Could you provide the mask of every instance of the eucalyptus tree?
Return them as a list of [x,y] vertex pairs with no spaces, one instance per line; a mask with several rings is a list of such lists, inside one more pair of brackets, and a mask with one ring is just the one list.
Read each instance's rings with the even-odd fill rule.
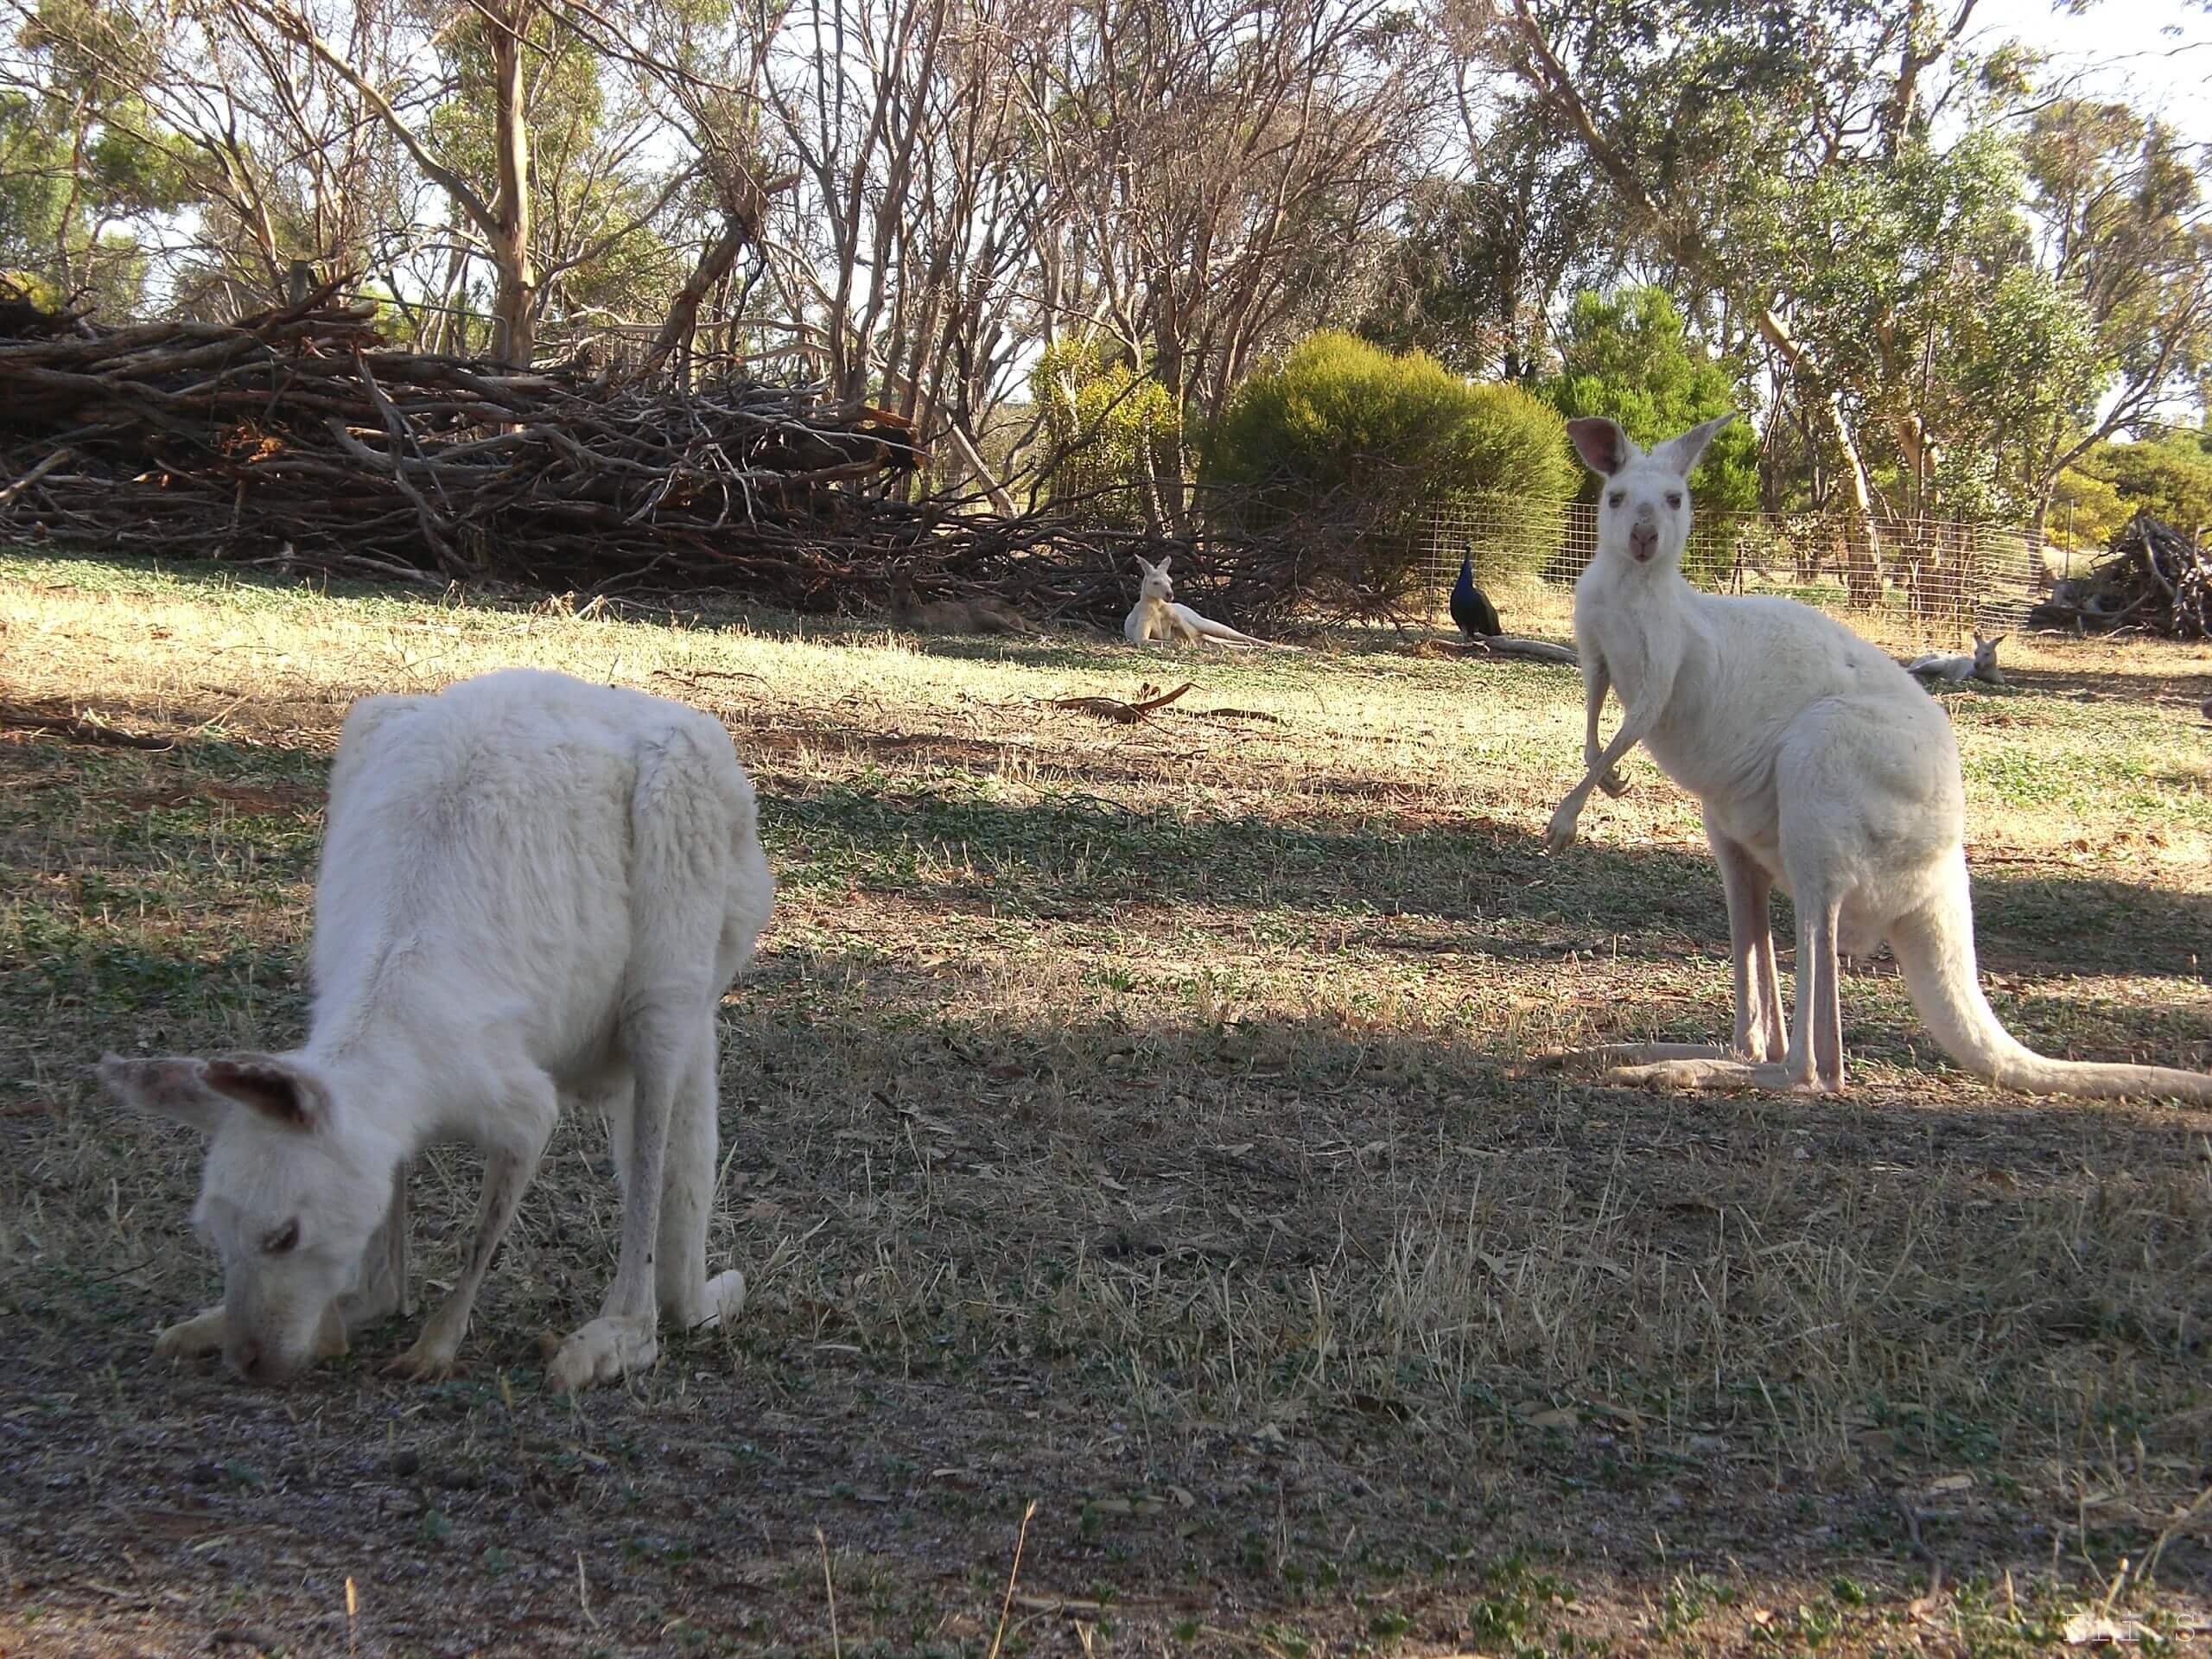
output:
[[[1947,103],[1966,89],[1971,77],[1945,73],[1972,18],[1975,0],[1960,0],[1939,11],[1929,0],[1466,0],[1446,13],[1446,23],[1464,57],[1491,64],[1519,80],[1593,174],[1606,182],[1635,251],[1681,270],[1722,299],[1770,353],[1783,394],[1800,404],[1816,441],[1835,455],[1849,501],[1866,524],[1876,511],[1877,473],[1864,435],[1868,421],[1883,422],[1902,448],[1916,442],[1912,409],[1885,400],[1878,407],[1853,408],[1852,378],[1824,346],[1817,321],[1792,289],[1776,251],[1812,229],[1800,207],[1815,188],[1929,145]],[[1878,552],[1869,535],[1851,571],[1854,588],[1867,594],[1878,575]]]
[[1041,299],[1047,337],[1101,335],[1165,390],[1179,413],[1158,494],[1165,515],[1177,519],[1189,465],[1181,435],[1217,410],[1258,359],[1353,301],[1343,277],[1367,257],[1376,233],[1435,152],[1443,91],[1413,16],[1393,0],[1071,0],[1063,31],[1027,42],[1023,70],[1049,191],[1038,238],[1049,281]]

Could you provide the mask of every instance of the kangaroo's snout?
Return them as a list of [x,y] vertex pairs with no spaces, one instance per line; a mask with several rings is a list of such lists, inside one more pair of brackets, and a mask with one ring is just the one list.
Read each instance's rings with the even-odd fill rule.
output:
[[1639,519],[1630,529],[1629,534],[1630,550],[1637,563],[1647,562],[1656,555],[1658,544],[1658,531],[1656,522],[1647,519]]
[[226,1357],[236,1375],[243,1381],[258,1383],[273,1380],[272,1373],[266,1361],[266,1351],[258,1338],[244,1334],[232,1342]]

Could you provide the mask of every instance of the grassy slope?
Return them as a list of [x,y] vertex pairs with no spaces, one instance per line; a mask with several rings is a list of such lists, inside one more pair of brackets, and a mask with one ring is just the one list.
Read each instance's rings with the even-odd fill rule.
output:
[[[988,1648],[1024,1504],[1036,1497],[1006,1649],[1254,1652],[1982,1650],[2031,1647],[2131,1563],[2119,1600],[2171,1626],[2209,1571],[2204,1513],[2173,1521],[2212,1479],[2212,1120],[2153,1108],[2038,1105],[1962,1082],[1932,1057],[1885,963],[1847,985],[1852,1099],[1699,1101],[1513,1077],[1514,1059],[1556,1043],[1726,1029],[1725,915],[1692,806],[1638,761],[1634,794],[1586,814],[1584,846],[1547,861],[1536,837],[1580,752],[1580,687],[1567,671],[1415,658],[1386,647],[1175,661],[1103,642],[1008,646],[682,617],[586,620],[22,558],[0,562],[0,701],[13,715],[79,711],[178,741],[156,753],[0,731],[0,1356],[20,1403],[0,1414],[0,1651],[173,1650],[226,1628],[299,1651],[346,1651],[342,1581],[357,1581],[362,1652],[829,1650],[826,1554],[842,1650]],[[323,772],[346,701],[512,662],[632,682],[721,713],[759,783],[782,900],[759,968],[728,1008],[723,1209],[715,1243],[754,1276],[754,1306],[728,1336],[674,1343],[657,1375],[572,1408],[539,1395],[537,1338],[585,1315],[612,1265],[611,1195],[595,1132],[564,1128],[488,1288],[459,1382],[425,1390],[376,1374],[401,1329],[283,1396],[153,1366],[148,1333],[216,1293],[186,1222],[198,1162],[185,1136],[118,1116],[85,1086],[96,1052],[293,1041]],[[1992,998],[2018,1035],[2056,1052],[2212,1065],[2212,731],[2194,715],[2212,671],[2203,650],[2014,643],[2014,693],[1956,698]],[[473,1160],[442,1152],[418,1178],[418,1275],[449,1276],[473,1211]],[[1042,700],[1133,691],[1144,677],[1198,687],[1150,725],[1113,727]],[[1521,594],[1516,626],[1563,627],[1560,601]]]

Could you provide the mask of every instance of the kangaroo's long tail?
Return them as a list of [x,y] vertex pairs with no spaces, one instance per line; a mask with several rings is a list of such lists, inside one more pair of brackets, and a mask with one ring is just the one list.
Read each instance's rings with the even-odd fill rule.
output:
[[1962,853],[1945,890],[1891,927],[1888,936],[1909,993],[1933,1037],[1959,1065],[1999,1084],[2031,1093],[2094,1098],[2166,1097],[2212,1105],[2212,1075],[2152,1065],[2073,1062],[2044,1056],[2024,1046],[2004,1029],[1979,986],[1967,883]]
[[1223,642],[1268,649],[1298,650],[1297,646],[1259,639],[1185,608],[1187,618],[1203,636]]

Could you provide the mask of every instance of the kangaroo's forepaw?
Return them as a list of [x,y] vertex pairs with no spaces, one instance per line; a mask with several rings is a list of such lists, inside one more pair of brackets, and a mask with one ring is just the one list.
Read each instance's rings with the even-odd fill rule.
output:
[[188,1319],[168,1326],[158,1333],[153,1351],[157,1358],[179,1360],[221,1352],[226,1340],[226,1325],[223,1306],[219,1304]]
[[1564,851],[1575,839],[1580,809],[1564,804],[1555,812],[1549,823],[1545,838],[1546,852],[1555,855]]
[[1599,787],[1610,797],[1616,798],[1621,798],[1627,793],[1630,786],[1630,781],[1617,766],[1609,771],[1599,781]]
[[1816,1076],[1792,1081],[1786,1085],[1789,1092],[1823,1096],[1840,1095],[1845,1091],[1840,1079]]
[[658,1357],[658,1344],[652,1320],[601,1316],[567,1338],[548,1367],[548,1380],[556,1393],[570,1393],[619,1380],[652,1367]]
[[384,1368],[386,1373],[419,1382],[432,1382],[444,1380],[454,1372],[459,1343],[432,1328],[426,1328],[408,1350],[388,1361]]

